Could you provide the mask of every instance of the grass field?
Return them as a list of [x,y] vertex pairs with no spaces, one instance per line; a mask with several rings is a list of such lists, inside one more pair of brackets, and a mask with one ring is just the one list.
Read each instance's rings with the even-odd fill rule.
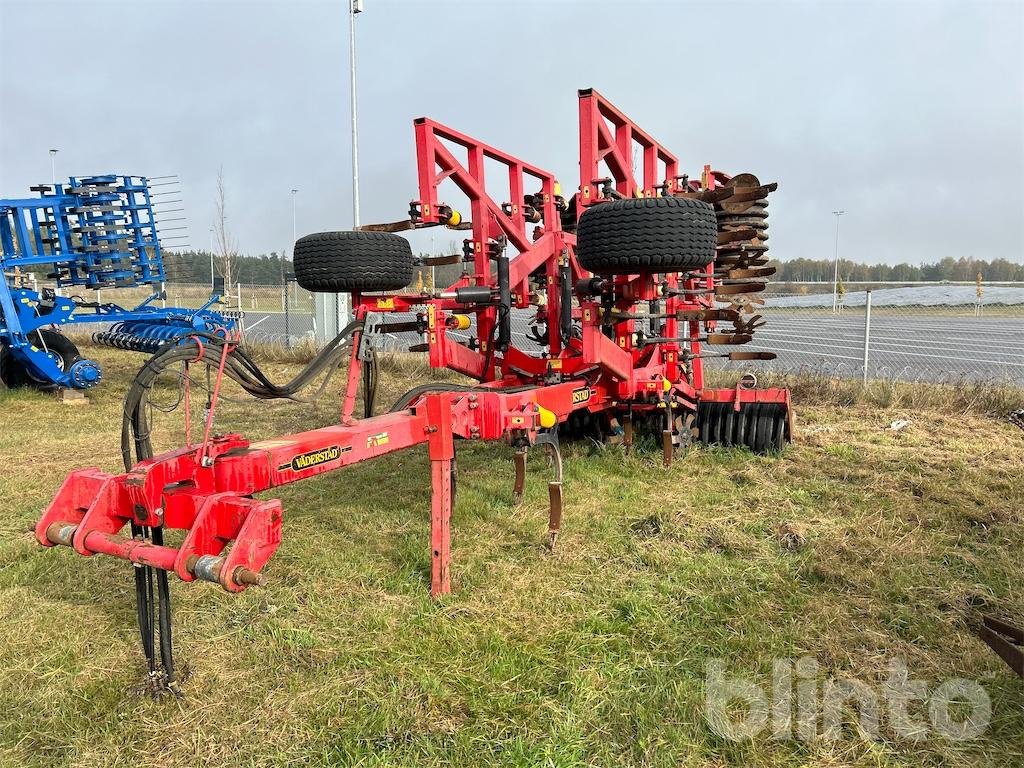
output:
[[[563,536],[553,554],[544,549],[547,469],[534,457],[525,500],[512,508],[510,450],[499,444],[459,444],[459,494],[453,521],[453,595],[439,603],[429,600],[429,472],[423,451],[401,453],[277,491],[285,510],[285,540],[266,570],[268,586],[232,596],[210,585],[174,583],[177,658],[190,672],[182,697],[153,700],[139,692],[144,665],[136,631],[130,568],[121,562],[40,549],[28,531],[68,470],[90,464],[117,471],[121,395],[141,356],[89,350],[105,364],[106,379],[77,410],[33,392],[0,393],[0,620],[0,764],[7,766],[661,766],[1024,766],[1024,685],[969,632],[981,609],[1023,618],[1024,492],[1021,431],[991,415],[1014,401],[1013,393],[921,391],[888,386],[860,394],[848,384],[804,382],[796,389],[799,432],[796,443],[778,458],[696,447],[666,472],[656,451],[625,456],[618,447],[567,447]],[[978,739],[954,742],[932,732],[920,742],[898,739],[884,721],[879,739],[863,738],[852,724],[835,740],[724,740],[704,720],[707,662],[721,658],[729,673],[767,685],[774,660],[813,656],[825,676],[847,676],[876,687],[890,659],[899,658],[931,688],[954,676],[977,680],[991,698],[991,723]],[[255,437],[334,421],[337,399],[328,395],[315,406],[264,403],[223,412]],[[416,370],[384,370],[385,401],[416,382]],[[297,364],[268,365],[282,379]],[[894,419],[910,420],[901,432],[887,429]],[[928,722],[926,703],[911,710]]]

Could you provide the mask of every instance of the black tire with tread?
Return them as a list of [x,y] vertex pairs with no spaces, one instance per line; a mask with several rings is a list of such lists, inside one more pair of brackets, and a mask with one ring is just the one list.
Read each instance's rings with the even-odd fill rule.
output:
[[394,234],[381,232],[335,231],[310,234],[299,239],[294,246],[294,270],[298,284],[309,291],[327,293],[381,291],[399,290],[409,285],[413,278],[414,262],[409,241]]
[[597,274],[632,274],[644,272],[672,272],[702,268],[713,261],[717,236],[717,222],[712,205],[694,199],[675,197],[654,197],[617,200],[589,207],[579,220],[577,254],[581,266]]
[[[0,350],[0,382],[8,388],[30,387],[45,392],[51,392],[59,389],[59,385],[39,379],[32,375],[10,351],[5,348]],[[60,358],[57,365],[65,372],[82,357],[76,345],[59,331],[49,328],[44,328],[29,334],[28,338],[35,346],[46,349],[52,354]]]

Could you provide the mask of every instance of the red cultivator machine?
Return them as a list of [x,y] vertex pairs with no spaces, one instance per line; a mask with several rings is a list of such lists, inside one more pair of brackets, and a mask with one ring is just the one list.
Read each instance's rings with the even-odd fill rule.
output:
[[[282,538],[281,501],[254,499],[254,494],[418,445],[426,445],[431,465],[431,595],[450,591],[450,525],[457,440],[503,440],[514,450],[515,497],[522,494],[528,448],[541,445],[554,456],[555,477],[550,482],[549,542],[558,536],[562,511],[559,437],[620,435],[627,451],[639,429],[656,433],[668,466],[676,449],[693,441],[744,446],[761,453],[780,450],[793,432],[789,395],[784,389],[758,389],[749,374],[728,389],[705,386],[704,359],[770,360],[770,353],[736,351],[763,321],[755,313],[766,276],[766,196],[776,185],[762,185],[750,174],[730,176],[705,166],[697,180],[681,174],[676,157],[598,94],[590,89],[579,93],[581,177],[577,193],[563,198],[555,175],[424,117],[414,122],[420,194],[403,222],[304,236],[295,246],[295,277],[310,291],[351,292],[355,319],[292,383],[274,386],[234,342],[192,332],[162,347],[140,372],[127,396],[122,444],[127,472],[115,476],[93,469],[71,473],[36,527],[43,546],[67,545],[83,555],[108,554],[134,562],[144,645],[153,671],[155,626],[159,625],[162,663],[171,679],[168,571],[185,581],[214,581],[233,593],[254,585]],[[216,430],[217,396],[226,377],[259,398],[292,397],[322,371],[338,368],[348,358],[348,380],[339,424],[257,442]],[[184,400],[189,398],[190,366],[212,371],[202,439],[153,457],[145,402],[159,371],[180,369]],[[430,366],[455,370],[475,383],[422,385],[405,394],[386,414],[372,416],[376,373],[373,343],[379,333],[420,335],[412,349],[428,353]],[[462,253],[419,259],[419,265],[463,264],[462,276],[443,292],[407,292],[417,264],[408,242],[394,232],[440,226],[468,232]],[[442,186],[469,200],[466,217],[441,196]],[[512,317],[527,315],[533,327],[529,336],[512,333]],[[508,199],[496,200],[486,191],[499,181]],[[354,417],[359,387],[363,388],[364,418]],[[175,547],[163,542],[166,530],[179,531]]]

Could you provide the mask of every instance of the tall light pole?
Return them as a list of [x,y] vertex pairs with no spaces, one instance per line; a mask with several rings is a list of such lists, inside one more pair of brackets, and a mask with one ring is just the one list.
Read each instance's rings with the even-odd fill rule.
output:
[[[297,239],[296,199],[298,188],[291,188],[292,210],[292,227],[293,231],[292,238],[292,255],[294,261],[294,246]],[[286,254],[282,254],[281,268],[282,272],[282,283],[285,287],[286,294],[288,287],[287,271],[285,261]]]
[[356,53],[355,21],[356,15],[363,10],[363,0],[349,0],[350,4],[350,87],[351,109],[351,135],[353,214],[353,229],[360,225],[359,199],[358,168],[357,108]]
[[[351,146],[353,230],[359,227],[360,223],[358,169],[358,132],[357,109],[356,46],[355,24],[356,14],[363,12],[363,0],[346,0],[349,5],[350,63]],[[336,316],[339,329],[347,321],[350,311],[346,294],[336,294]]]
[[56,192],[56,181],[55,162],[55,158],[59,150],[52,148],[49,149],[49,153],[51,161],[51,182],[54,187],[54,192]]
[[296,195],[299,190],[296,188],[291,188],[292,208],[292,222],[293,226],[292,247],[292,252],[294,255],[294,244],[297,240],[296,213]]
[[833,313],[838,312],[838,274],[839,252],[839,233],[840,217],[845,213],[844,209],[831,212],[836,216],[835,246],[834,259],[834,274],[833,297]]

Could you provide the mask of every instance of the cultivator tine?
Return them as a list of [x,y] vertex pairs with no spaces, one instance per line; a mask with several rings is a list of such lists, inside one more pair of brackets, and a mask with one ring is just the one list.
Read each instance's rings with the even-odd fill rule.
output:
[[739,319],[739,313],[734,310],[722,308],[722,309],[680,310],[677,311],[675,316],[678,321],[694,321],[698,322],[719,321],[735,321]]
[[541,445],[545,447],[554,470],[554,479],[548,482],[549,502],[548,548],[553,549],[560,532],[563,508],[562,501],[563,467],[557,431],[540,432],[535,439],[535,444]]
[[673,402],[671,389],[666,386],[663,398],[663,403],[665,411],[665,421],[662,435],[663,467],[668,469],[671,465],[674,452],[673,429],[674,422],[673,411]]
[[738,282],[736,283],[724,283],[715,287],[715,294],[721,296],[727,296],[751,294],[763,291],[766,287],[766,283],[750,282]]
[[757,307],[764,305],[765,301],[762,297],[747,295],[745,296],[736,296],[732,297],[730,307],[743,314],[751,314],[757,311]]
[[978,632],[981,638],[1018,676],[1024,678],[1024,632],[1021,628],[986,614],[983,618],[983,624]]
[[761,315],[752,315],[749,319],[745,320],[738,319],[734,322],[734,326],[737,333],[752,334],[756,329],[765,326],[766,322]]
[[419,261],[425,266],[439,266],[463,263],[465,260],[464,254],[451,254],[449,255],[427,256],[420,257]]
[[368,224],[355,227],[355,231],[380,232],[385,232],[394,233],[413,229],[417,226],[410,220],[402,220],[394,222],[377,224]]
[[515,449],[513,456],[515,475],[512,498],[514,504],[520,503],[524,495],[526,475],[527,448],[523,446]]
[[553,550],[560,532],[563,509],[562,492],[562,480],[550,481],[548,485],[549,499],[548,548]]
[[720,202],[731,197],[736,192],[732,188],[726,187],[720,187],[715,189],[689,190],[681,192],[676,192],[673,196],[695,199],[712,204]]
[[673,440],[673,435],[671,429],[666,429],[662,431],[663,468],[667,468],[671,467],[674,449]]
[[705,343],[712,345],[737,345],[749,343],[753,338],[751,334],[745,333],[709,333],[704,339]]
[[757,351],[733,351],[724,356],[731,361],[754,361],[752,360],[769,361],[777,358],[777,354],[773,352]]
[[623,448],[625,453],[628,454],[632,451],[634,440],[634,427],[631,413],[627,413],[623,419]]
[[1023,429],[1024,429],[1024,409],[1019,409],[1008,414],[1007,418],[1009,422]]

